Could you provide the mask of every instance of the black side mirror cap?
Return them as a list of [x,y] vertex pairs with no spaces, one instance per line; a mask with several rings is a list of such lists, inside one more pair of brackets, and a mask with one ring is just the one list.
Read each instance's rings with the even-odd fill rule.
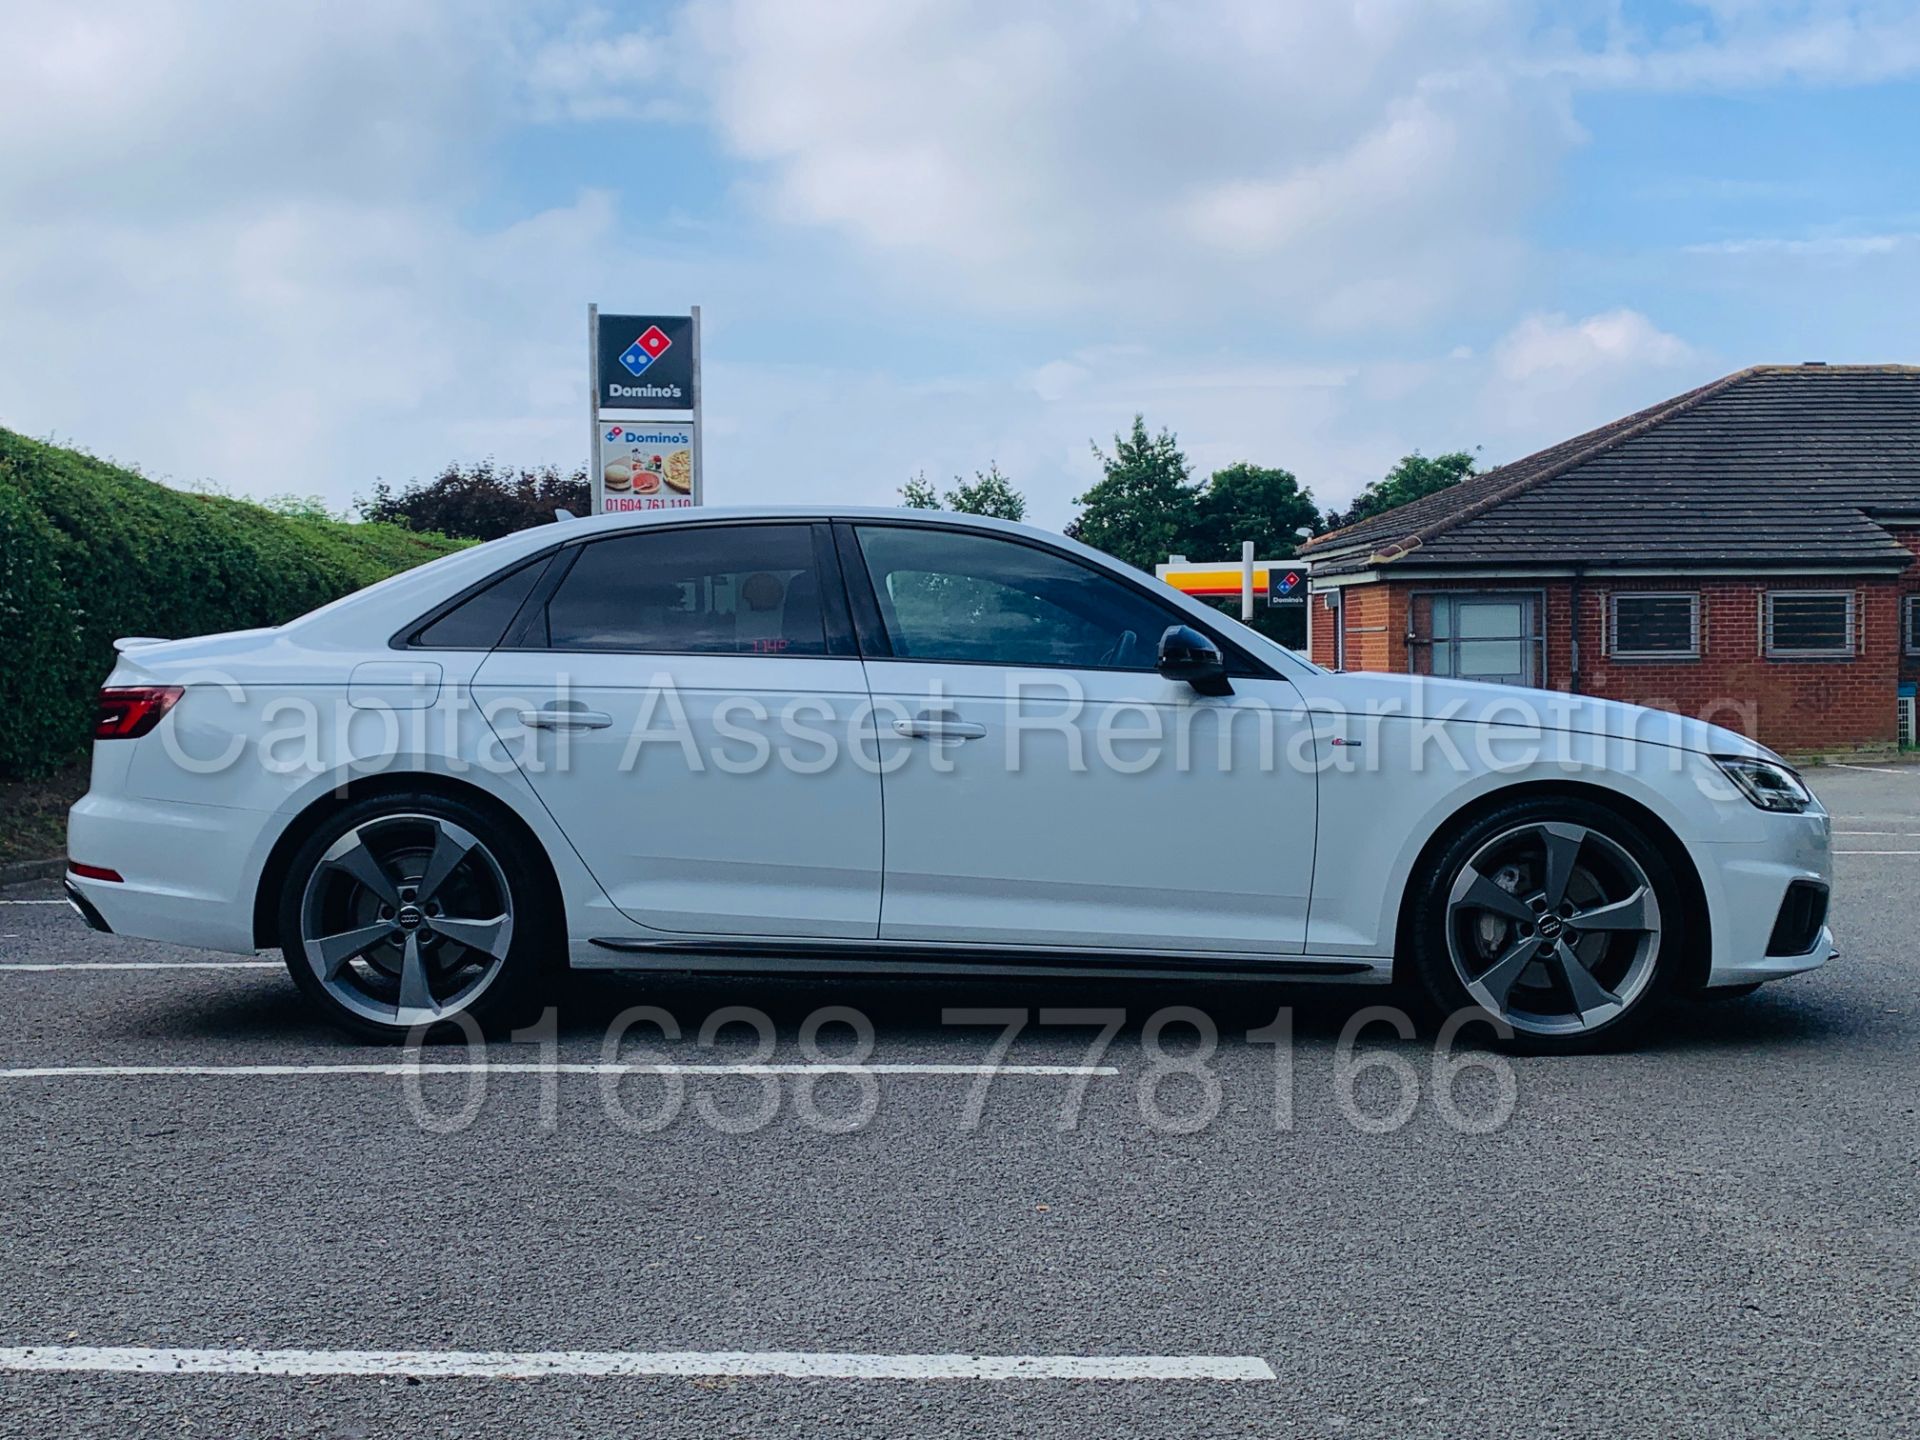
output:
[[1206,636],[1190,626],[1172,625],[1164,632],[1159,643],[1156,669],[1165,679],[1185,682],[1201,695],[1222,696],[1233,693],[1221,652]]

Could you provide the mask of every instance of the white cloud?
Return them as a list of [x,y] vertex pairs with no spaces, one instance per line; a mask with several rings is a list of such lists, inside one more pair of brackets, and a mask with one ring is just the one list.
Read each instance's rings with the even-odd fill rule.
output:
[[1677,337],[1659,330],[1646,316],[1623,308],[1571,322],[1564,314],[1533,315],[1524,319],[1500,340],[1493,351],[1496,373],[1503,382],[1529,382],[1556,376],[1579,382],[1602,373],[1647,368],[1669,368],[1692,359],[1691,347]]
[[1690,245],[1684,248],[1688,254],[1730,256],[1770,256],[1825,261],[1846,262],[1890,254],[1908,247],[1920,240],[1920,234],[1903,232],[1884,234],[1795,238],[1773,237],[1749,237]]
[[525,64],[524,83],[533,115],[542,120],[601,121],[678,119],[687,115],[673,78],[674,41],[666,31],[618,30],[607,11],[592,10],[573,18],[560,33],[537,45]]
[[1883,83],[1920,74],[1920,11],[1908,0],[1696,0],[1676,23],[1655,30],[1616,21],[1603,45],[1596,50],[1563,35],[1560,50],[1528,63],[1534,73],[1562,76],[1583,86],[1671,91],[1742,90],[1785,84],[1830,85]]
[[1715,360],[1677,336],[1661,330],[1647,316],[1626,308],[1573,320],[1560,313],[1529,315],[1502,336],[1492,348],[1489,367],[1475,379],[1479,390],[1471,408],[1493,461],[1502,462],[1580,433],[1699,384],[1716,372]]
[[1291,6],[1239,0],[1180,6],[888,0],[737,0],[699,8],[693,26],[709,57],[705,83],[717,130],[758,175],[757,195],[773,217],[842,233],[880,260],[1003,306],[1095,311],[1253,304],[1324,327],[1399,326],[1505,286],[1522,220],[1575,133],[1556,88],[1513,80],[1500,66],[1522,31],[1512,6],[1497,2],[1391,8],[1362,0]]
[[10,0],[0,24],[0,207],[12,226],[86,214],[116,223],[322,194],[393,200],[456,190],[457,160],[490,137],[499,116],[493,99],[513,75],[504,27],[486,6],[353,0],[319,6],[262,5],[243,0],[191,3],[187,0]]
[[[294,9],[235,0],[12,0],[0,31],[0,425],[66,436],[184,482],[207,477],[245,493],[319,492],[340,503],[381,475],[402,480],[459,457],[571,463],[584,452],[582,308],[587,299],[644,293],[708,306],[709,460],[714,495],[745,502],[825,498],[885,502],[919,468],[940,479],[998,460],[1056,525],[1095,472],[1088,444],[1128,425],[1135,410],[1178,431],[1201,471],[1245,458],[1292,467],[1332,505],[1408,452],[1486,443],[1489,460],[1547,444],[1696,382],[1708,359],[1634,310],[1526,318],[1489,347],[1539,277],[1526,228],[1578,134],[1568,116],[1570,86],[1610,80],[1613,59],[1741,47],[1723,74],[1791,50],[1811,11],[1727,12],[1697,31],[1607,40],[1587,73],[1538,64],[1523,0],[1437,4],[988,0],[725,0],[623,26],[624,11],[490,0],[356,0]],[[538,123],[541,161],[569,146],[634,165],[662,114],[709,126],[743,207],[689,217],[725,244],[652,249],[622,230],[622,195],[552,188],[507,141]]]

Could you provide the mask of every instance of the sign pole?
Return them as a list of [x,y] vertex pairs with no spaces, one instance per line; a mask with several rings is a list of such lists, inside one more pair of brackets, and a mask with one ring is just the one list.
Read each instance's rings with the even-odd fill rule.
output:
[[599,410],[601,387],[598,356],[599,322],[597,302],[588,305],[588,344],[590,387],[590,443],[588,455],[590,490],[590,515],[596,516],[604,512],[604,473],[600,458],[600,429]]
[[1250,621],[1253,616],[1253,601],[1255,566],[1255,542],[1247,539],[1242,546],[1241,607],[1240,618],[1244,621]]
[[704,386],[701,382],[701,308],[697,304],[690,307],[692,326],[691,336],[693,385],[691,458],[692,500],[695,505],[704,504],[703,433],[701,405]]

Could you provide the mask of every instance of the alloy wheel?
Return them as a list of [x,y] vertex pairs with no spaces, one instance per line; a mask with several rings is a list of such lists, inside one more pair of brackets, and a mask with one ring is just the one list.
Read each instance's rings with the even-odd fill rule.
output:
[[1544,1035],[1574,1035],[1596,1030],[1623,1015],[1651,984],[1659,956],[1662,920],[1655,888],[1644,867],[1621,844],[1599,830],[1571,823],[1537,822],[1506,830],[1479,847],[1455,876],[1446,917],[1448,953],[1457,976],[1476,1002],[1520,1032]]
[[498,978],[510,953],[514,927],[513,899],[500,862],[483,842],[462,827],[430,814],[400,814],[367,821],[346,832],[323,854],[308,881],[300,906],[300,943],[303,956],[326,993],[353,1015],[385,1025],[405,1028],[436,1023],[466,1009]]

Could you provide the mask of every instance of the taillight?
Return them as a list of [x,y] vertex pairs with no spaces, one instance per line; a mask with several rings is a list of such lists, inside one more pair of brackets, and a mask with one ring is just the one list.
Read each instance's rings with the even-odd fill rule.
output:
[[139,738],[150,733],[184,693],[182,686],[137,686],[133,687],[107,687],[100,690],[94,736],[96,740]]

